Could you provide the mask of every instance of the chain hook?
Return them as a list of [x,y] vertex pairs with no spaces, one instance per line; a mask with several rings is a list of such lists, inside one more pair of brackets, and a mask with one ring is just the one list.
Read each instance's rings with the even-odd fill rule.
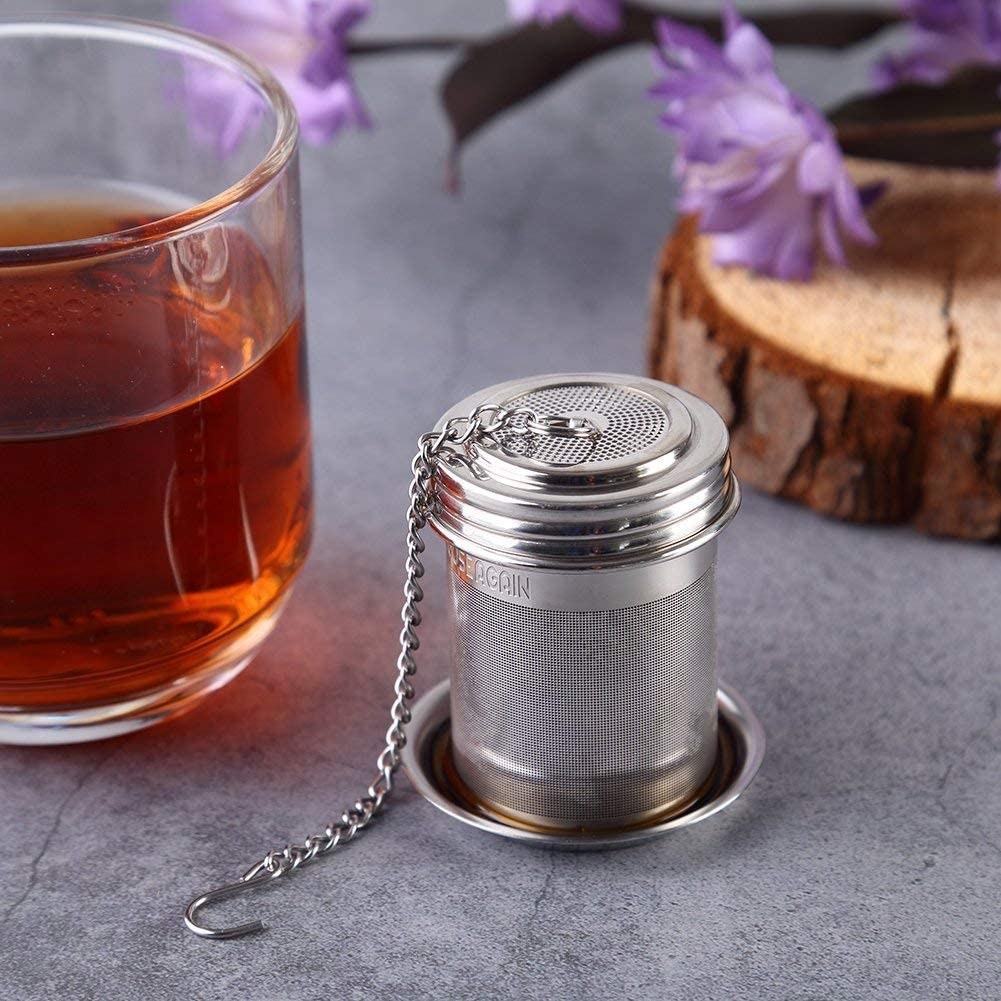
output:
[[414,653],[420,647],[416,631],[422,621],[418,606],[424,595],[419,582],[425,571],[421,558],[425,546],[421,535],[433,503],[432,485],[436,464],[471,441],[492,439],[501,429],[515,430],[514,420],[544,421],[527,408],[512,410],[492,404],[479,407],[467,417],[451,418],[440,431],[427,432],[418,438],[418,450],[411,463],[412,477],[408,494],[406,575],[396,682],[386,743],[377,760],[378,773],[366,794],[342,814],[340,821],[330,823],[321,834],[306,838],[302,845],[286,845],[285,849],[267,854],[237,881],[203,893],[190,902],[184,913],[185,926],[193,933],[205,939],[230,939],[262,931],[265,927],[260,919],[227,928],[213,929],[199,923],[198,914],[203,907],[261,886],[311,860],[353,840],[380,813],[393,788],[393,777],[400,764],[400,753],[406,742],[405,729],[410,720],[409,704],[415,694],[410,679],[417,670]]
[[264,924],[259,918],[239,925],[218,929],[208,927],[197,922],[198,912],[204,907],[263,885],[282,875],[286,870],[279,867],[272,872],[262,866],[255,866],[256,871],[252,869],[253,874],[227,885],[210,890],[192,900],[185,911],[184,919],[186,927],[195,934],[206,939],[221,940],[235,938],[265,930]]

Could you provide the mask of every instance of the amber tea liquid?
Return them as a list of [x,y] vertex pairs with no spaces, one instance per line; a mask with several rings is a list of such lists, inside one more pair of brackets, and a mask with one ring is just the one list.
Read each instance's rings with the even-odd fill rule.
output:
[[[134,702],[137,713],[166,691],[175,693],[171,712],[208,677],[217,685],[242,666],[267,634],[308,548],[311,522],[311,471],[305,351],[301,314],[289,325],[277,316],[275,282],[259,249],[245,231],[221,224],[202,237],[90,260],[0,269],[0,722],[18,715]],[[37,245],[112,233],[164,215],[164,203],[129,190],[94,189],[0,200],[0,246]]]

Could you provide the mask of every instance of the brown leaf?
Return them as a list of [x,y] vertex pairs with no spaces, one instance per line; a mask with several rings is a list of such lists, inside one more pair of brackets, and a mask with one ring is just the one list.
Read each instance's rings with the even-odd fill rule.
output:
[[[654,9],[633,1],[624,4],[622,26],[614,35],[595,35],[569,17],[547,26],[533,23],[513,28],[468,46],[443,83],[440,95],[453,131],[455,149],[496,116],[543,90],[588,60],[626,45],[653,41],[656,18],[666,16],[706,31],[711,37],[720,38],[719,16],[703,17]],[[760,13],[753,21],[775,44],[842,48],[868,38],[897,19],[892,13],[860,9],[833,9],[802,13]]]
[[990,68],[963,71],[943,86],[904,85],[879,94],[855,99],[842,105],[830,115],[843,150],[853,156],[932,166],[961,167],[991,167],[998,162],[998,147],[994,137],[1001,128],[1001,70]]

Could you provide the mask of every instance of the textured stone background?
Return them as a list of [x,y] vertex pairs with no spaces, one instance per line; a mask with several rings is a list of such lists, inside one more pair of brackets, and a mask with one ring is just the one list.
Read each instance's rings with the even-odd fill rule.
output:
[[[194,892],[236,876],[266,849],[316,829],[367,781],[386,721],[397,627],[403,495],[412,440],[452,402],[481,385],[531,372],[566,369],[642,370],[648,276],[672,215],[669,149],[642,94],[652,76],[645,53],[634,51],[609,58],[498,125],[467,151],[463,198],[446,198],[440,184],[446,133],[434,96],[444,57],[402,57],[360,64],[357,74],[379,128],[304,155],[305,221],[319,488],[318,531],[313,556],[285,618],[261,657],[243,676],[185,719],[129,738],[63,749],[0,749],[0,998],[51,999],[515,998],[995,998],[1000,980],[998,878],[1001,873],[998,658],[1001,647],[1001,561],[998,550],[933,541],[907,531],[847,527],[752,493],[722,543],[720,575],[721,668],[759,710],[771,742],[762,774],[737,807],[696,828],[626,852],[577,856],[532,850],[467,831],[404,789],[383,821],[342,855],[214,913],[220,921],[259,912],[272,926],[263,937],[225,944],[198,941],[182,928],[180,911]],[[502,21],[502,0],[382,1],[372,32],[479,29]],[[781,65],[791,81],[817,100],[846,92],[863,79],[864,59],[793,53]],[[431,585],[420,688],[445,673],[441,591]],[[158,16],[162,4],[111,0],[77,7]],[[2,0],[0,14],[25,5]]]

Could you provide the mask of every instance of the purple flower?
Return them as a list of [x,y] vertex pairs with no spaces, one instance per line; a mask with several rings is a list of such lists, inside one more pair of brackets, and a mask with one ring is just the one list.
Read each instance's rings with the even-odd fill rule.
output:
[[699,31],[668,20],[659,21],[660,62],[666,75],[650,92],[667,103],[661,122],[680,136],[676,167],[682,185],[681,210],[698,214],[701,231],[713,234],[714,260],[719,264],[743,264],[761,273],[785,279],[807,279],[812,273],[818,239],[830,260],[844,264],[841,231],[860,243],[877,241],[864,216],[859,193],[849,177],[831,127],[816,109],[790,92],[775,74],[772,48],[756,27],[741,20],[729,5],[723,15],[725,41],[721,48]]
[[535,20],[547,25],[570,14],[582,24],[596,33],[610,33],[618,29],[621,21],[622,0],[507,0],[511,16],[517,21],[522,22]]
[[[298,112],[303,135],[309,142],[324,143],[345,127],[368,127],[371,122],[353,83],[348,64],[347,39],[350,31],[370,13],[370,0],[187,0],[176,5],[176,19],[184,26],[227,42],[268,67],[287,90]],[[208,100],[202,102],[202,125],[217,128],[221,148],[232,148],[255,111],[248,107],[248,98],[214,93],[211,80],[200,80],[198,86]]]
[[903,0],[902,7],[904,14],[911,19],[911,45],[903,54],[886,56],[875,66],[876,83],[885,88],[908,82],[939,85],[962,67],[975,64],[1001,65],[1001,0]]

